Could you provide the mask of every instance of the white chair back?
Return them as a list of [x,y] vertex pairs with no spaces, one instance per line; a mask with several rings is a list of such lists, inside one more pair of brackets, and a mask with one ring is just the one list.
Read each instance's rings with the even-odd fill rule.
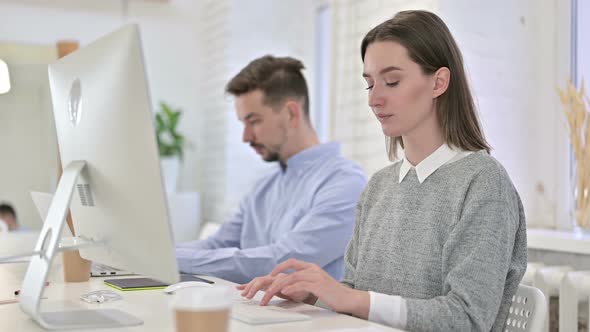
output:
[[578,323],[580,318],[580,304],[584,303],[588,303],[590,292],[590,271],[570,271],[572,272],[567,272],[561,283],[559,295],[559,331],[564,332],[570,332],[579,331]]
[[541,291],[534,287],[521,284],[516,293],[512,298],[512,302],[510,307],[505,330],[507,332],[534,331],[541,331],[544,325],[546,314],[547,316],[547,304],[545,300],[545,297]]

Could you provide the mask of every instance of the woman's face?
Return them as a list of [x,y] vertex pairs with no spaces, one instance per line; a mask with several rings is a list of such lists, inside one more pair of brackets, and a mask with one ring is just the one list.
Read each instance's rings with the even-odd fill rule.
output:
[[380,122],[385,136],[394,137],[411,135],[413,131],[430,120],[436,120],[434,102],[436,87],[435,74],[425,75],[419,65],[411,60],[405,47],[394,41],[378,41],[370,44],[365,51],[363,76],[367,82],[368,102],[375,115]]

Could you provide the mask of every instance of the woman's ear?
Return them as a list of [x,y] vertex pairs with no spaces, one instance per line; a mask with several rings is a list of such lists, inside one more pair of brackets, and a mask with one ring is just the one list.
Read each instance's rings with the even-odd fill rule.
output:
[[450,70],[446,67],[441,67],[433,74],[434,76],[434,81],[433,98],[436,98],[443,94],[447,89],[450,81]]

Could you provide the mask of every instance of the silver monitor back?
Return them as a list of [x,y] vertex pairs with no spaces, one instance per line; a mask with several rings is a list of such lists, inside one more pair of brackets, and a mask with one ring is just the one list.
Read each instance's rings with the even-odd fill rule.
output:
[[49,77],[58,142],[63,167],[74,161],[86,161],[86,166],[80,176],[70,205],[76,236],[99,242],[104,241],[105,246],[80,250],[81,256],[87,259],[144,275],[169,283],[178,282],[179,278],[161,173],[138,26],[129,25],[96,41],[49,66]]

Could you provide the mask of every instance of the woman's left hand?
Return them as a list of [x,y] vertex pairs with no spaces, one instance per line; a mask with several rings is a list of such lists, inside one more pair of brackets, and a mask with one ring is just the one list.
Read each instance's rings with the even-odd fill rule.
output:
[[298,293],[309,292],[314,295],[333,310],[342,313],[349,313],[361,318],[367,319],[369,309],[370,301],[368,292],[351,289],[343,285],[333,278],[320,267],[318,265],[301,261],[294,259],[290,259],[276,266],[270,274],[270,276],[275,276],[282,272],[289,270],[294,270],[296,271],[276,280],[267,288],[264,296],[261,301],[260,305],[266,305],[274,295],[282,293],[287,296]]

